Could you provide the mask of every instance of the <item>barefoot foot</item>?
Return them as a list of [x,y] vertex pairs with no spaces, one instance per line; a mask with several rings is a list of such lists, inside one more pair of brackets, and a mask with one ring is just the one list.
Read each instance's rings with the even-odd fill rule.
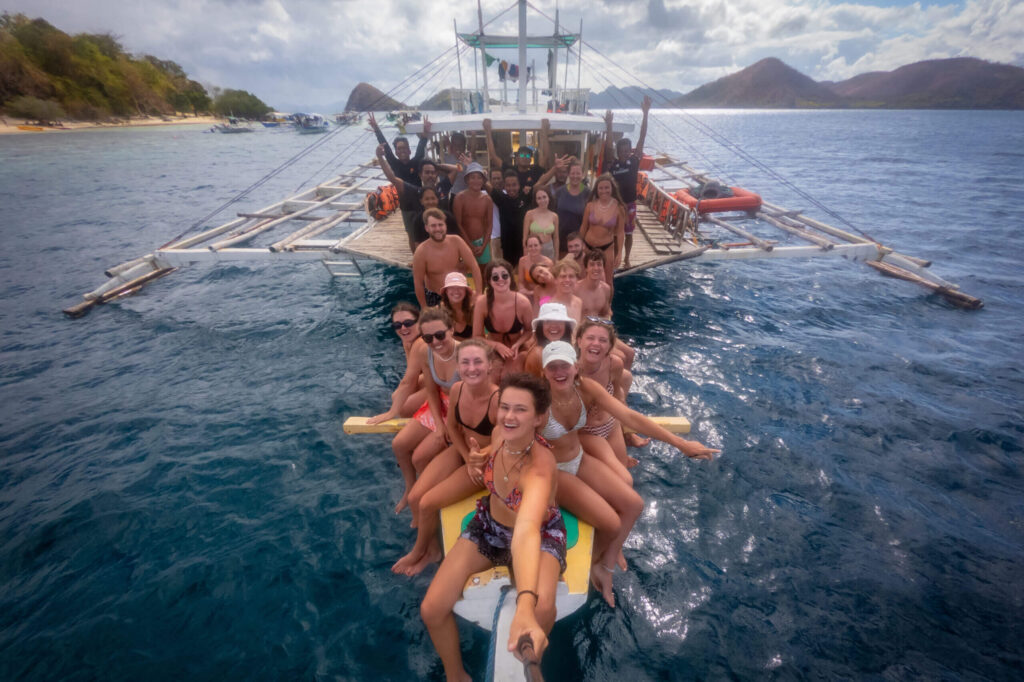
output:
[[613,590],[613,570],[599,563],[594,563],[591,569],[591,581],[595,588],[600,592],[607,603],[614,609],[615,601]]
[[420,560],[406,570],[404,575],[413,576],[417,575],[421,572],[428,566],[441,560],[442,556],[441,549],[435,543],[431,543],[430,549],[424,552]]
[[408,499],[409,491],[410,490],[406,489],[403,494],[399,501],[396,505],[394,509],[394,513],[397,514],[404,510],[408,505]]
[[616,563],[620,570],[624,572],[628,570],[628,565],[621,549],[620,549],[617,556]]
[[423,557],[423,552],[419,550],[418,552],[415,547],[411,551],[399,559],[391,568],[392,572],[396,574],[407,574],[408,569],[416,564]]
[[624,435],[625,442],[627,446],[636,447],[644,447],[650,443],[650,438],[648,438],[636,433],[629,433]]

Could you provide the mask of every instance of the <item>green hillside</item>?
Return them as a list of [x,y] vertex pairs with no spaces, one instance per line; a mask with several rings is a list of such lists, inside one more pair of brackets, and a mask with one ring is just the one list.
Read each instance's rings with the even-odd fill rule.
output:
[[[222,109],[224,103],[212,100],[202,85],[190,78],[178,64],[149,55],[135,56],[128,54],[113,36],[106,34],[66,34],[42,19],[31,19],[22,14],[3,13],[0,17],[0,105],[8,115],[30,118],[51,119],[66,117],[82,120],[92,120],[143,115],[166,115],[179,112],[197,115]],[[225,90],[218,97],[231,97],[230,109],[240,101],[247,102],[254,111],[230,111],[237,116],[259,116],[270,108],[245,91]]]

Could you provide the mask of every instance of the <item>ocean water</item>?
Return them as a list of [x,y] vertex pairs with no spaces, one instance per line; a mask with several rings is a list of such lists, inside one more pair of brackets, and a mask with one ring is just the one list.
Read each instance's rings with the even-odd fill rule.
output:
[[[886,244],[935,262],[934,270],[986,301],[983,311],[961,311],[912,285],[882,278],[867,267],[836,260],[678,264],[621,281],[615,303],[615,322],[639,351],[632,406],[651,414],[687,414],[698,438],[724,450],[715,462],[693,463],[658,442],[640,451],[635,477],[647,507],[625,549],[631,570],[617,578],[617,609],[596,598],[554,628],[543,670],[552,680],[827,679],[1020,679],[1024,671],[1024,480],[1021,473],[1024,366],[1024,114],[1017,112],[746,112],[700,113],[700,119]],[[441,668],[417,613],[432,571],[412,580],[391,575],[390,566],[413,542],[407,518],[390,512],[401,485],[386,436],[343,436],[343,418],[380,411],[404,367],[385,312],[395,300],[412,296],[409,275],[381,267],[362,280],[331,281],[321,266],[195,265],[73,322],[59,312],[102,281],[102,270],[163,243],[309,144],[307,137],[268,132],[239,136],[205,134],[192,126],[0,138],[0,680],[440,680]],[[790,208],[809,208],[804,200],[710,141],[681,114],[664,112],[652,122],[649,144],[749,187]],[[342,131],[231,210],[253,210],[369,155],[373,145],[360,130]],[[487,643],[484,633],[462,624],[466,668],[482,680]]]

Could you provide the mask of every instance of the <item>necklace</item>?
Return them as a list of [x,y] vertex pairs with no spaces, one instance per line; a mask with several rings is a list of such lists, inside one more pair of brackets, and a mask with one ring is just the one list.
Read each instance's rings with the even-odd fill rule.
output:
[[457,345],[447,357],[443,356],[438,353],[438,359],[443,362],[447,362],[451,360],[454,356],[457,349]]
[[507,441],[503,442],[502,446],[507,454],[518,457],[517,461],[512,467],[508,467],[505,458],[501,458],[504,471],[503,478],[504,483],[509,481],[509,474],[518,471],[521,467],[525,460],[525,456],[530,452],[535,439],[531,439],[530,443],[523,449],[515,451],[508,447]]

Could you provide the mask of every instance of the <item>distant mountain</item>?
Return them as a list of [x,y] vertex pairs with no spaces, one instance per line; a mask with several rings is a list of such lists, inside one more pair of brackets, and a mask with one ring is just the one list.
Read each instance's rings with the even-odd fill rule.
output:
[[699,87],[689,93],[673,100],[673,104],[678,107],[795,108],[826,107],[842,106],[842,97],[831,90],[785,64],[777,58],[766,58],[738,72]]
[[661,106],[682,95],[682,93],[667,89],[655,89],[630,86],[623,88],[612,86],[599,93],[590,93],[589,107],[594,109],[632,108],[641,106],[644,95],[650,96],[655,107]]
[[1024,109],[1024,68],[971,58],[953,58],[949,59],[923,61],[901,67],[893,71],[865,73],[837,83],[825,84],[835,93],[847,99],[854,106],[870,106],[894,108],[959,108],[982,109]]
[[451,109],[451,98],[452,88],[447,88],[435,94],[431,97],[421,102],[418,109],[428,111],[437,111],[442,110],[447,111]]
[[351,92],[345,107],[345,111],[390,111],[398,109],[409,109],[410,107],[391,98],[375,87],[365,82],[360,82]]

